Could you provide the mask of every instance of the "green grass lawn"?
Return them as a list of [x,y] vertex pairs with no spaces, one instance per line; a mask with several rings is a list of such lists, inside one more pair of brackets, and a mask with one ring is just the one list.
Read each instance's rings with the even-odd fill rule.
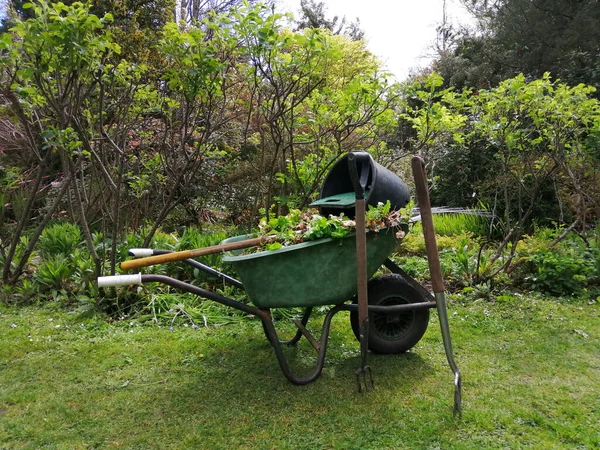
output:
[[[90,448],[161,449],[201,448],[214,449],[252,448],[257,449],[482,449],[492,448],[587,449],[600,448],[600,304],[568,304],[549,299],[501,296],[495,303],[451,301],[449,312],[457,361],[463,374],[464,415],[461,421],[452,417],[453,378],[445,360],[436,313],[424,338],[410,353],[396,356],[370,356],[370,363],[374,367],[376,390],[363,395],[356,392],[354,372],[358,365],[358,349],[345,314],[339,314],[333,324],[328,357],[323,376],[313,384],[301,387],[289,384],[283,377],[257,320],[215,328],[178,327],[171,333],[168,326],[130,322],[107,323],[101,319],[83,319],[47,307],[15,310],[0,306],[0,449],[86,449]],[[293,366],[308,368],[313,355],[306,344],[288,350]]]

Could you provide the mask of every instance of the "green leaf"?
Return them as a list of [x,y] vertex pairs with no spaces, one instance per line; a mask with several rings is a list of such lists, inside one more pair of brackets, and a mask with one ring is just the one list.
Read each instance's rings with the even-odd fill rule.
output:
[[275,243],[267,244],[266,247],[265,247],[267,251],[270,251],[279,249],[283,247],[281,243],[277,242],[273,242]]

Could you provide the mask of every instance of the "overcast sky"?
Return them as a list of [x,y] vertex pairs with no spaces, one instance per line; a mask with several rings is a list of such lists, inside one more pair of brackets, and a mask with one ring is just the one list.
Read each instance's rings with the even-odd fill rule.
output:
[[[370,50],[381,58],[388,70],[395,74],[398,80],[405,79],[411,68],[427,66],[432,56],[431,46],[436,36],[436,27],[443,19],[443,0],[323,0],[327,6],[326,18],[331,18],[335,15],[346,16],[348,21],[353,21],[358,17]],[[470,23],[470,16],[458,0],[446,0],[448,18],[454,25]],[[282,6],[297,16],[300,0],[277,0]]]

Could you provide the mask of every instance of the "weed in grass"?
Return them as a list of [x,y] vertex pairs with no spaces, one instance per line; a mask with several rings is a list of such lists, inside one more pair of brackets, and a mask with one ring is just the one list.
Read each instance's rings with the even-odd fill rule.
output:
[[[244,319],[245,314],[240,311],[189,294],[171,293],[160,293],[154,292],[149,295],[150,301],[137,316],[137,320],[144,322],[149,320],[155,323],[169,324],[171,326],[183,324],[195,327],[203,327],[228,324],[229,323],[237,323]],[[226,292],[219,290],[217,292],[239,300],[243,300],[239,290],[235,294],[228,287]]]

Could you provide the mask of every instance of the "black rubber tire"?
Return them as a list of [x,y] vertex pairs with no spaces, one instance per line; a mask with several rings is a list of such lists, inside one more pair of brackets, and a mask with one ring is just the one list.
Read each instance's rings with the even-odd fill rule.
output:
[[[393,314],[369,313],[369,326],[368,347],[373,353],[384,354],[395,354],[405,352],[414,346],[423,336],[427,328],[429,320],[429,309],[422,309]],[[402,277],[396,274],[387,274],[370,280],[368,284],[368,304],[373,305],[392,305],[417,303],[427,301],[419,292]],[[350,315],[351,326],[356,338],[360,340],[358,313],[353,311]]]

